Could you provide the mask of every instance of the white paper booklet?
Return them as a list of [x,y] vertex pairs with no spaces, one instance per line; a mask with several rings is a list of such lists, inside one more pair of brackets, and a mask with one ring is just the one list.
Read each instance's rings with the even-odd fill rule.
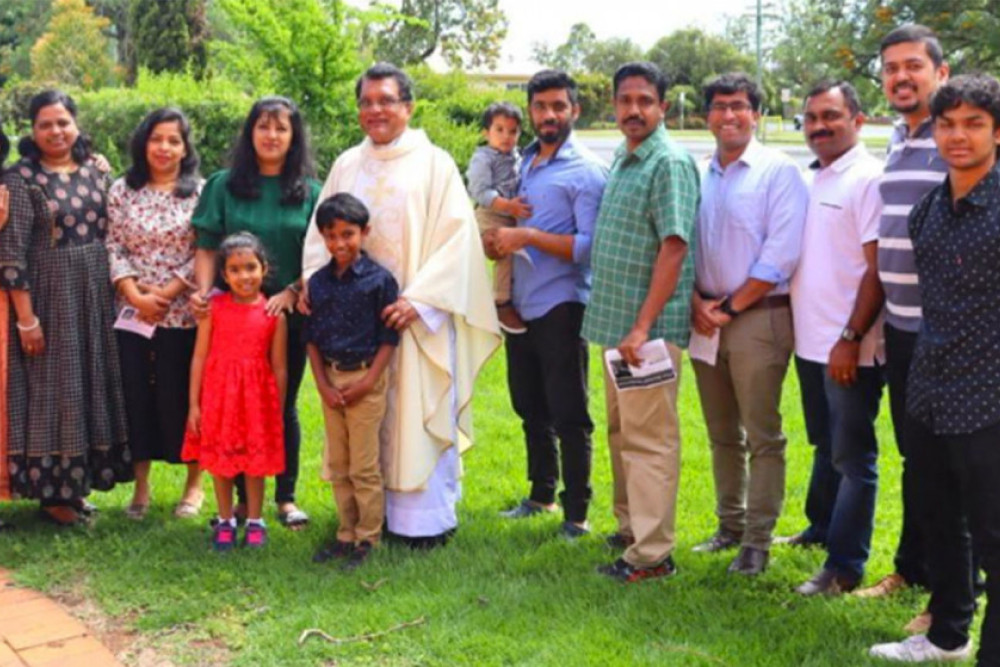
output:
[[677,376],[666,344],[663,339],[656,339],[647,342],[639,348],[638,355],[641,361],[640,366],[633,366],[625,363],[617,349],[612,348],[605,351],[605,360],[610,375],[614,380],[617,390],[622,391],[631,389],[651,387],[668,382],[675,381]]
[[139,319],[139,315],[137,309],[131,306],[124,306],[120,312],[113,326],[114,329],[132,332],[151,340],[154,335],[156,330],[156,325],[147,323]]

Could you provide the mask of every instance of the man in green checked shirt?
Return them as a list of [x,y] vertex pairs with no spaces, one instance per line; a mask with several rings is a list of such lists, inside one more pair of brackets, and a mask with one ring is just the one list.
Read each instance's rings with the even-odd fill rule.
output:
[[669,139],[662,123],[669,103],[664,100],[666,78],[654,64],[636,61],[619,67],[613,81],[616,120],[626,140],[616,153],[597,221],[592,252],[592,293],[583,324],[583,337],[606,348],[617,348],[626,362],[638,366],[638,349],[650,339],[665,339],[678,379],[651,387],[629,389],[621,398],[605,368],[608,434],[614,481],[614,512],[620,529],[608,541],[625,549],[621,558],[597,571],[625,583],[672,575],[677,570],[672,558],[680,459],[680,439],[677,399],[682,347],[688,344],[690,321],[690,302],[694,279],[693,234],[700,192],[698,171],[690,154]]

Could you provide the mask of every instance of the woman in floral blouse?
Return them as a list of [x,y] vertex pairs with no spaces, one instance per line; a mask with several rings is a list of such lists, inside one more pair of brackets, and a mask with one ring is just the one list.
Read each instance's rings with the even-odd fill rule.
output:
[[[133,499],[125,514],[138,521],[146,515],[150,502],[149,475],[153,459],[179,464],[188,406],[189,372],[195,339],[195,321],[188,309],[187,301],[194,278],[195,231],[190,222],[202,186],[198,173],[199,158],[191,142],[189,121],[178,108],[162,108],[151,112],[136,129],[130,145],[132,164],[124,177],[113,183],[108,195],[109,229],[107,243],[111,266],[111,278],[116,288],[119,317],[133,317],[143,324],[156,326],[151,335],[122,329],[116,332],[122,365],[130,441],[136,479]],[[185,489],[173,512],[177,517],[197,516],[203,500],[198,463],[189,463]]]
[[33,133],[19,142],[22,159],[10,169],[26,183],[26,193],[11,192],[9,221],[0,234],[0,288],[8,291],[12,308],[8,338],[9,387],[8,472],[13,497],[39,499],[43,516],[65,526],[83,521],[95,508],[84,500],[92,488],[108,490],[118,482],[131,480],[132,473],[118,353],[112,326],[114,312],[107,253],[103,243],[107,228],[106,177],[94,163],[89,142],[76,125],[76,106],[71,98],[58,90],[37,94],[28,104]]

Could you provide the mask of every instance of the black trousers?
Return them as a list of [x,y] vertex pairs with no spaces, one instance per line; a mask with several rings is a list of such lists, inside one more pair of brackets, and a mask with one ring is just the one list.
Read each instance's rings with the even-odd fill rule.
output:
[[927,638],[938,647],[951,650],[965,644],[975,609],[973,550],[986,574],[986,611],[982,626],[977,665],[1000,666],[1000,613],[994,605],[1000,604],[1000,457],[1000,423],[966,435],[937,435],[924,425],[912,419],[907,424],[913,480],[918,500],[918,519],[922,522],[931,592],[929,609],[934,619]]
[[885,375],[889,390],[890,407],[896,444],[902,460],[902,523],[899,542],[894,560],[895,570],[911,585],[926,586],[928,582],[925,543],[916,514],[917,499],[913,479],[912,465],[909,458],[910,448],[907,432],[906,399],[907,379],[916,341],[917,334],[904,331],[887,324],[884,327],[886,358]]
[[506,337],[509,389],[515,413],[521,418],[527,446],[528,478],[531,483],[530,500],[545,504],[554,503],[561,462],[564,491],[559,494],[567,521],[580,522],[585,521],[592,492],[590,481],[593,424],[588,411],[588,354],[586,342],[580,336],[584,305],[572,302],[559,304],[541,317],[527,322],[527,333]]
[[[285,470],[275,478],[275,492],[274,499],[276,504],[295,503],[295,489],[299,472],[299,455],[301,443],[301,432],[296,403],[298,392],[303,379],[307,360],[306,347],[301,334],[301,325],[297,321],[297,316],[292,315],[288,321],[287,370],[287,386],[284,404],[283,422],[284,434]],[[236,478],[238,502],[246,502],[245,487],[242,474]]]

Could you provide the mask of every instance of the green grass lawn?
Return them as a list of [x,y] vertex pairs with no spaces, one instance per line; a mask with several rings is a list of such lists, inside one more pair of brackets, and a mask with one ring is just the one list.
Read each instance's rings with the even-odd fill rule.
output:
[[[725,574],[731,554],[695,555],[689,549],[715,528],[709,452],[690,366],[684,369],[681,393],[683,471],[681,476],[676,577],[626,587],[596,575],[593,568],[618,556],[604,548],[602,536],[615,528],[610,510],[611,482],[604,428],[604,400],[596,362],[591,364],[591,406],[595,421],[593,536],[572,544],[556,537],[558,516],[513,522],[496,515],[526,493],[523,443],[506,392],[503,354],[494,358],[479,381],[476,403],[477,446],[467,455],[459,533],[448,547],[424,554],[395,547],[381,548],[370,563],[352,574],[310,563],[311,554],[330,535],[336,520],[328,488],[318,479],[321,419],[311,381],[305,383],[300,400],[304,433],[300,502],[314,520],[306,532],[295,534],[279,528],[268,506],[272,541],[264,553],[213,554],[204,521],[177,521],[169,515],[183,479],[179,470],[154,466],[154,509],[143,524],[123,518],[131,487],[92,496],[103,511],[92,529],[61,530],[36,522],[32,503],[0,506],[3,518],[19,525],[16,533],[0,535],[0,566],[14,570],[17,582],[53,593],[87,598],[124,627],[138,633],[137,647],[149,647],[178,664],[291,665],[373,664],[378,665],[865,665],[868,645],[900,637],[900,628],[926,600],[912,591],[890,600],[801,599],[791,591],[821,566],[823,552],[774,548],[770,570],[755,580]],[[889,571],[899,523],[899,463],[885,409],[879,424],[882,481],[869,582]],[[782,404],[789,441],[786,509],[777,534],[789,534],[804,527],[802,509],[811,458],[802,423],[797,384],[791,372]],[[296,641],[303,629],[319,628],[338,638],[378,631],[423,617],[426,622],[373,641],[336,646],[312,639],[300,648]]]

